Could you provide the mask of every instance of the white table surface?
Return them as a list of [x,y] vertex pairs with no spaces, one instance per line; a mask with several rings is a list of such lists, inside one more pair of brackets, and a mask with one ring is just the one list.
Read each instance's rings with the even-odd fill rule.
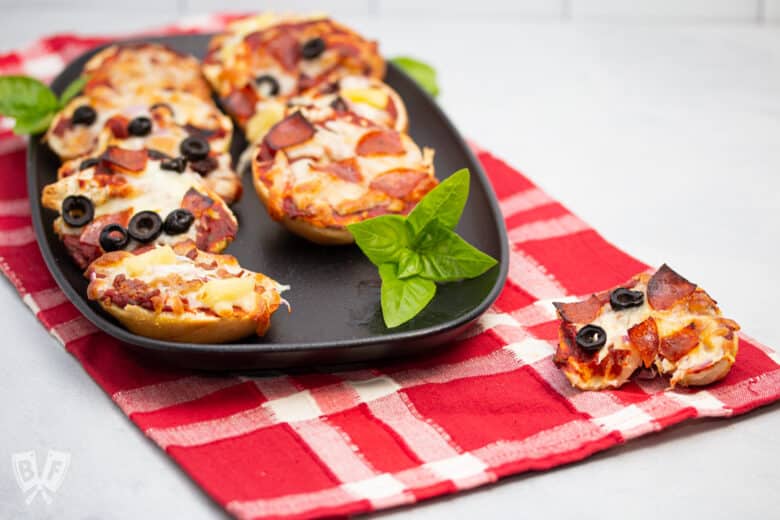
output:
[[[440,102],[461,131],[516,166],[614,242],[650,264],[668,263],[706,288],[749,334],[771,345],[780,346],[780,332],[774,312],[780,286],[777,272],[780,232],[780,31],[775,27],[727,25],[621,25],[485,20],[377,18],[346,17],[346,21],[380,39],[386,54],[408,53],[426,58],[438,68],[443,92]],[[212,518],[224,515],[151,441],[146,439],[35,320],[7,282],[0,282],[0,330],[5,338],[0,353],[0,518]],[[692,422],[630,443],[578,463],[542,473],[530,473],[470,492],[379,515],[424,518],[602,518],[604,510],[630,518],[776,518],[780,513],[779,407],[771,406],[738,419]],[[13,452],[35,449],[41,458],[50,447],[72,453],[71,467],[51,506],[39,500],[27,507],[12,475],[10,457]],[[9,49],[54,30],[96,27],[109,14],[87,9],[72,13],[20,8],[3,12],[0,48]],[[166,21],[166,15],[133,11],[102,31],[134,29]]]

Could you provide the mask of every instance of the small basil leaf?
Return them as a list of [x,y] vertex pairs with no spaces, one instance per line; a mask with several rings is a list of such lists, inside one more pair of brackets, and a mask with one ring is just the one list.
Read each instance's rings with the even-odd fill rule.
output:
[[402,279],[411,277],[420,273],[422,266],[420,256],[415,252],[409,249],[403,249],[399,257],[398,264],[397,276]]
[[49,112],[49,113],[31,118],[19,118],[15,119],[15,125],[13,130],[16,135],[33,135],[45,132],[48,128],[56,112]]
[[87,76],[82,75],[68,85],[62,93],[59,98],[59,102],[61,106],[66,104],[72,99],[78,95],[83,89],[87,81]]
[[29,121],[41,119],[48,113],[57,111],[59,107],[59,102],[49,87],[36,79],[22,76],[0,76],[0,114],[17,119],[23,119]]
[[434,68],[428,64],[410,57],[397,56],[390,60],[414,80],[421,87],[432,96],[435,97],[439,94],[439,88],[437,82],[436,72]]
[[352,234],[356,243],[370,261],[376,265],[389,262],[397,262],[403,248],[409,246],[410,240],[404,217],[398,215],[384,215],[346,226]]
[[469,170],[464,168],[454,173],[429,192],[417,205],[407,217],[407,222],[411,228],[412,234],[416,236],[427,225],[436,218],[445,228],[454,229],[459,221],[468,197],[470,175]]
[[425,308],[435,295],[436,291],[436,286],[434,282],[417,276],[405,279],[399,279],[396,275],[396,267],[392,264],[381,264],[379,268],[379,273],[382,280],[381,293],[381,304],[384,322],[388,328],[396,327],[410,320]]
[[420,276],[438,282],[446,282],[474,278],[480,275],[498,263],[495,259],[472,246],[453,231],[442,226],[439,222],[435,222],[425,228],[416,243],[416,250],[420,258],[421,264]]

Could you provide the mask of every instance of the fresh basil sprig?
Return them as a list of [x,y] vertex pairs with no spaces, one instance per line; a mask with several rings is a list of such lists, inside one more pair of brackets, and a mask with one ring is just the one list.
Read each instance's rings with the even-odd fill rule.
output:
[[439,93],[439,88],[437,82],[437,77],[435,69],[429,64],[407,56],[399,56],[390,59],[390,61],[400,68],[413,79],[427,92],[435,98]]
[[58,98],[50,88],[39,80],[25,76],[0,76],[0,114],[15,119],[14,133],[18,135],[32,135],[45,131],[54,117],[64,106],[68,102],[82,90],[88,78],[82,76],[72,82]]
[[468,197],[470,173],[463,168],[441,183],[424,197],[408,216],[390,215],[381,216],[347,226],[358,246],[372,263],[378,266],[381,282],[381,306],[385,323],[388,328],[396,327],[410,320],[426,307],[436,293],[436,284],[477,277],[498,263],[494,258],[480,251],[461,238],[454,230],[460,218]]

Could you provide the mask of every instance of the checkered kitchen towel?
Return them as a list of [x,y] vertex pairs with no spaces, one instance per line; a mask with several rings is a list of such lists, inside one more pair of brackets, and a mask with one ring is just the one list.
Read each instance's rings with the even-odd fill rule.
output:
[[[620,390],[584,393],[572,389],[551,361],[557,330],[549,300],[564,296],[584,295],[622,282],[647,267],[606,242],[601,236],[520,174],[485,151],[478,154],[501,202],[511,242],[509,279],[499,299],[466,337],[436,356],[353,371],[258,378],[232,376],[212,377],[140,364],[118,341],[94,329],[63,296],[44,266],[31,226],[26,190],[24,141],[11,135],[6,124],[0,132],[0,267],[41,322],[136,424],[185,470],[213,499],[239,518],[271,517],[296,518],[364,512],[408,503],[489,483],[507,475],[564,464],[690,418],[735,416],[780,398],[780,355],[743,335],[738,361],[725,380],[702,391],[666,390],[662,381],[629,383]],[[39,42],[24,52],[0,56],[0,73],[24,73],[50,78],[70,59],[104,40],[59,35]],[[166,29],[170,32],[219,29],[226,17],[207,17],[192,23]]]

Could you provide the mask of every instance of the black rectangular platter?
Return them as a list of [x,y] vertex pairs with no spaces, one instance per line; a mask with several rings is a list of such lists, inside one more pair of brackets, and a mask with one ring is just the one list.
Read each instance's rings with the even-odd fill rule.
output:
[[[38,139],[31,139],[28,154],[28,184],[34,226],[42,254],[54,278],[72,303],[97,327],[120,340],[143,355],[180,366],[208,370],[250,370],[342,364],[420,354],[453,340],[490,307],[505,283],[508,266],[508,247],[503,219],[489,181],[473,153],[436,103],[400,70],[389,63],[385,81],[400,93],[408,108],[411,135],[419,145],[436,149],[436,175],[441,179],[466,166],[472,173],[469,200],[457,230],[470,243],[498,259],[500,263],[479,278],[440,286],[435,298],[421,314],[402,326],[391,330],[384,327],[380,306],[380,283],[376,269],[355,246],[330,247],[314,245],[293,235],[272,220],[255,195],[248,172],[244,172],[244,196],[233,208],[240,222],[238,236],[225,252],[236,256],[244,267],[267,274],[292,288],[285,295],[293,310],[289,315],[283,307],[274,314],[270,330],[265,337],[248,337],[240,342],[225,344],[188,344],[151,339],[130,333],[86,297],[87,280],[70,260],[52,228],[55,213],[40,207],[41,188],[55,180],[59,159]],[[166,44],[177,50],[202,58],[210,35],[187,35],[143,39]],[[78,76],[94,50],[71,62],[51,85],[59,93]],[[235,135],[232,150],[235,161],[246,144],[241,136]]]

